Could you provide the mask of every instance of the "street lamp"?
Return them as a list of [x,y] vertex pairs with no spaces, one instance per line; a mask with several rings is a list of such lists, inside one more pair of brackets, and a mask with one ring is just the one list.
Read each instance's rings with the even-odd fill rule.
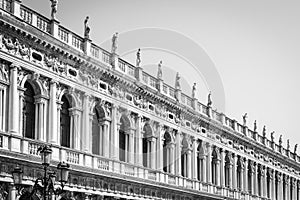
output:
[[[55,189],[54,186],[56,177],[55,172],[51,171],[47,171],[50,164],[51,158],[52,150],[49,146],[45,145],[38,148],[38,152],[40,152],[43,167],[44,171],[44,176],[36,179],[33,189],[30,195],[31,197],[36,191],[40,191],[43,195],[43,199],[46,200],[48,195],[51,193],[57,195],[63,193],[63,189],[68,180],[69,170],[69,164],[62,162],[60,162],[57,166],[57,168],[59,172],[59,177],[60,187]],[[22,169],[18,166],[17,165],[13,171],[12,170],[13,180],[15,185],[21,185],[22,183],[23,173]]]

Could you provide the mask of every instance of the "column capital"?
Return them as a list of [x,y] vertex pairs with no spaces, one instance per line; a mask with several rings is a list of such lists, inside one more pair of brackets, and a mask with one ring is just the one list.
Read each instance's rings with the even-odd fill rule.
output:
[[20,66],[15,63],[11,63],[9,66],[10,69],[12,70],[17,69],[15,70],[19,70],[22,68]]
[[277,172],[276,175],[276,177],[279,183],[280,182],[282,181],[282,176],[281,172]]

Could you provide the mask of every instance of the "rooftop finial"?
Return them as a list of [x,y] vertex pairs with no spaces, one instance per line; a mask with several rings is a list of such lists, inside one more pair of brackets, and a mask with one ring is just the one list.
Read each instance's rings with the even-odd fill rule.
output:
[[194,83],[192,89],[192,98],[196,98],[196,83]]
[[141,62],[140,52],[140,48],[139,48],[136,54],[136,66],[139,67]]
[[208,99],[207,106],[209,107],[213,106],[212,105],[211,92],[211,90],[208,95]]
[[243,126],[246,126],[247,122],[247,113],[246,113],[242,116],[243,120]]
[[[266,136],[266,126],[264,124],[263,128],[263,132],[262,132],[264,139]],[[271,137],[272,137],[272,136],[271,135]]]
[[162,60],[161,60],[158,65],[157,79],[162,80]]
[[255,119],[254,124],[254,132],[257,132],[257,121]]
[[112,48],[111,53],[116,54],[117,50],[117,44],[118,36],[118,32],[117,32],[113,35],[112,40]]
[[90,28],[88,24],[89,16],[86,16],[85,20],[84,21],[84,38],[89,39]]
[[56,19],[57,8],[58,0],[50,0],[51,2],[51,18],[52,20]]

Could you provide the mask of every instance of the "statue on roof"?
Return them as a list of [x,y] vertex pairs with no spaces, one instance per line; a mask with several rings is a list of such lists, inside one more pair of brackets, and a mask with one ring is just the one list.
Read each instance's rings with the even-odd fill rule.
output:
[[271,142],[274,142],[274,133],[276,132],[272,131],[271,134]]
[[264,125],[262,134],[264,138],[265,136],[266,138],[266,126]]
[[246,113],[242,116],[243,120],[243,126],[246,126],[247,122],[247,113]]
[[50,0],[51,2],[51,19],[56,19],[57,8],[58,0]]
[[279,140],[279,146],[282,146],[282,135],[280,135]]
[[192,98],[196,98],[196,83],[194,83],[192,89]]
[[160,61],[158,65],[157,79],[162,80],[162,61]]
[[208,95],[208,99],[207,106],[209,107],[213,106],[212,105],[211,92],[211,90]]
[[297,154],[297,150],[298,144],[295,144],[294,149],[294,154]]
[[255,119],[254,124],[254,132],[257,132],[257,121]]
[[175,90],[180,90],[181,89],[180,82],[180,76],[178,72],[177,72],[176,76],[175,85]]
[[89,16],[87,16],[84,21],[84,38],[89,39],[90,28],[88,24]]
[[118,36],[118,32],[117,32],[113,35],[112,40],[112,48],[111,53],[116,53],[117,51],[117,44]]
[[141,62],[140,52],[140,48],[139,48],[136,54],[136,66],[139,67]]
[[288,138],[287,143],[287,149],[289,152],[290,148],[290,140]]

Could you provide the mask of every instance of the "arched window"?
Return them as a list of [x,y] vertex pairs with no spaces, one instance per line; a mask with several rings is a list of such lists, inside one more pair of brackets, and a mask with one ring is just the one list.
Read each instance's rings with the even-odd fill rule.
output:
[[155,168],[155,152],[156,148],[155,146],[156,138],[153,137],[153,134],[152,129],[149,123],[148,122],[144,124],[143,131],[143,141],[142,145],[143,153],[143,165],[144,167]]
[[25,87],[24,97],[23,114],[23,133],[26,138],[36,139],[35,138],[35,110],[34,97],[35,95],[34,90],[30,83],[26,82],[25,83],[24,87]]
[[70,107],[70,104],[68,100],[65,95],[63,95],[61,101],[64,103],[62,103],[60,119],[60,134],[61,146],[68,147],[70,147],[70,115],[69,111]]

